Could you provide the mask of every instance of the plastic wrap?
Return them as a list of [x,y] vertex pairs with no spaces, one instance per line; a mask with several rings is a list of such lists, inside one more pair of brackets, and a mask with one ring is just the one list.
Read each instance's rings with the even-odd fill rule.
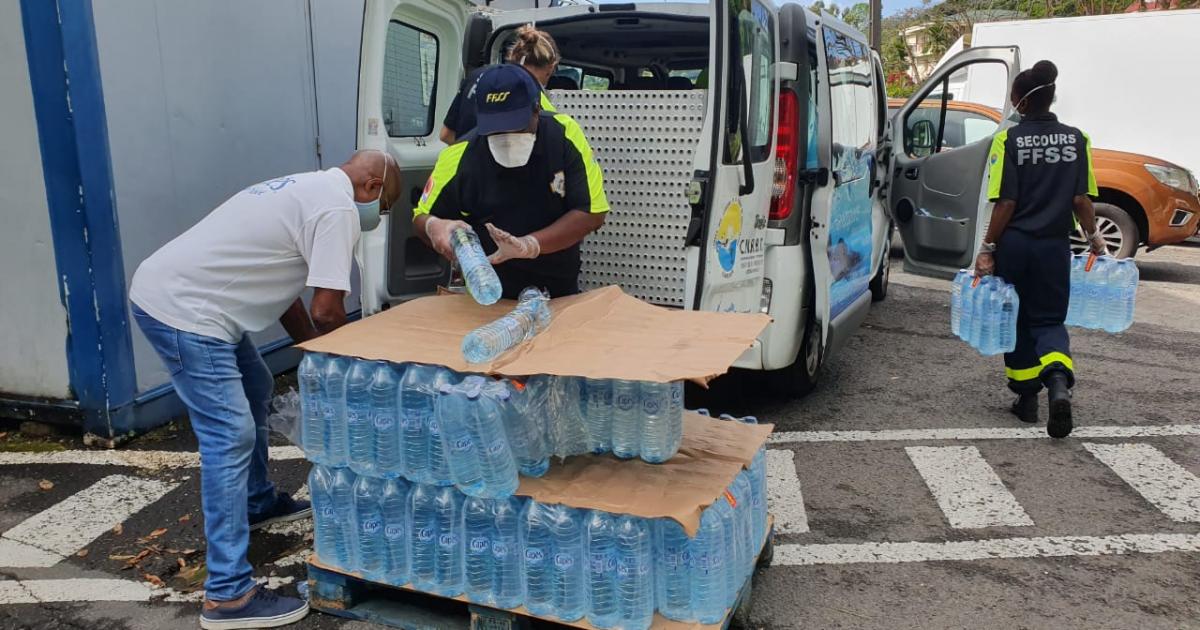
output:
[[301,407],[300,395],[295,388],[291,388],[286,392],[275,396],[271,404],[271,410],[267,419],[270,430],[283,436],[293,445],[303,448],[302,436]]

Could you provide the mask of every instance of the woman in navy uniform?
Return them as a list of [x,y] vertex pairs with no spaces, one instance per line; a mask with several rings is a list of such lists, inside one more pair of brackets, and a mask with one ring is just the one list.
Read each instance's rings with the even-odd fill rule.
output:
[[1048,435],[1057,438],[1066,437],[1072,429],[1071,389],[1074,385],[1074,366],[1069,347],[1069,337],[1064,324],[1069,302],[1071,253],[1068,240],[1077,219],[1094,253],[1107,253],[1103,240],[1097,233],[1092,198],[1098,194],[1092,163],[1090,140],[1081,130],[1061,123],[1050,110],[1054,98],[1057,67],[1045,59],[1016,77],[1009,98],[1022,118],[1020,124],[995,134],[989,158],[989,198],[995,202],[991,221],[976,262],[977,275],[996,274],[1014,285],[1020,299],[1015,350],[1004,355],[1009,388],[1019,395],[1011,410],[1022,422],[1038,422],[1038,394],[1044,386],[1048,391],[1049,408]]

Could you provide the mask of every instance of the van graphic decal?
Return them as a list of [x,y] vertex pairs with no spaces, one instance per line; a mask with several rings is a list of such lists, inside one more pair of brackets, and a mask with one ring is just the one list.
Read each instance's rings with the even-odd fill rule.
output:
[[826,253],[830,268],[832,286],[830,287],[831,317],[836,317],[868,290],[873,240],[872,227],[873,200],[870,188],[870,181],[874,168],[875,156],[873,151],[835,144],[833,148],[834,168],[838,183],[833,193],[827,249]]
[[719,223],[714,240],[714,246],[717,254],[718,262],[725,276],[730,276],[734,271],[737,255],[739,241],[742,230],[742,208],[738,200],[734,199],[726,207]]

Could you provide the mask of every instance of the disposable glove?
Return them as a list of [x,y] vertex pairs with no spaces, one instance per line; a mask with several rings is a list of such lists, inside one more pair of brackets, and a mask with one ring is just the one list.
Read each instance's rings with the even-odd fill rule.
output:
[[425,231],[435,251],[449,260],[455,260],[455,254],[452,242],[452,235],[454,231],[461,228],[471,230],[471,226],[462,220],[450,220],[429,216],[425,224]]
[[498,249],[488,258],[493,266],[512,259],[533,259],[538,257],[540,253],[540,242],[532,235],[517,237],[489,223],[485,225]]

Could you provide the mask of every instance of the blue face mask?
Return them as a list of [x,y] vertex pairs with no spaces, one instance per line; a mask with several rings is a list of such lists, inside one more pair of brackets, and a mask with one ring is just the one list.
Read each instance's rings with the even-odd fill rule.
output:
[[370,231],[376,228],[381,222],[381,200],[387,175],[388,158],[386,153],[381,152],[384,156],[384,170],[383,181],[380,186],[379,196],[376,199],[369,202],[355,202],[359,217],[360,223],[360,227],[362,231]]

